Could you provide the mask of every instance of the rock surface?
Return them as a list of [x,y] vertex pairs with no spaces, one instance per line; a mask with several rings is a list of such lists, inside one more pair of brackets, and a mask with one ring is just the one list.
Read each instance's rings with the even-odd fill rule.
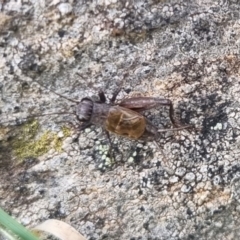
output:
[[[88,239],[174,239],[239,239],[240,210],[239,206],[240,188],[240,147],[239,135],[240,123],[239,76],[240,58],[239,54],[240,16],[240,6],[237,0],[221,1],[142,1],[118,1],[114,0],[90,1],[18,1],[10,0],[0,2],[0,68],[1,112],[0,119],[0,205],[25,225],[31,227],[49,218],[60,219],[72,225]],[[121,91],[117,99],[139,95],[169,98],[173,102],[177,118],[186,124],[194,124],[195,130],[163,133],[157,141],[158,146],[152,142],[131,141],[111,134],[114,152],[110,155],[108,140],[103,130],[93,125],[78,134],[79,123],[73,114],[46,115],[55,112],[73,113],[75,104],[65,98],[78,101],[85,97],[95,97],[99,89],[103,89],[109,98],[120,87]],[[159,128],[171,128],[167,107],[144,113]],[[29,117],[43,115],[31,122]]]

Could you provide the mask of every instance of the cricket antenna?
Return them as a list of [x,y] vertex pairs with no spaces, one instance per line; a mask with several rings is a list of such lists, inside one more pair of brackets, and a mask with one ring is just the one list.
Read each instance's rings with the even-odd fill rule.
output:
[[193,128],[193,125],[185,125],[181,126],[172,128],[164,129],[158,129],[157,131],[158,133],[162,132],[173,131],[177,131],[185,129]]
[[46,89],[46,90],[50,90],[48,91],[52,92],[58,96],[63,98],[69,101],[76,103],[80,103],[80,102],[69,98],[58,93],[53,90],[46,87],[37,81],[35,80],[32,81],[35,82],[40,86]]
[[[80,102],[69,98],[60,94],[56,92],[51,89],[45,88],[48,90],[61,97],[69,101],[76,103],[80,103]],[[41,86],[41,85],[40,84],[40,86]],[[42,87],[43,87],[43,86],[42,85]]]
[[44,116],[53,115],[59,115],[57,114],[62,115],[68,114],[72,115],[77,116],[77,114],[72,112],[52,112],[54,113],[49,113],[39,114],[35,114],[25,118],[29,118],[38,117]]
[[[36,114],[29,116],[21,118],[22,119],[26,119],[24,120],[31,119],[37,117],[47,116],[52,115],[63,115],[68,114],[72,115],[77,116],[75,113],[71,112],[53,112],[53,113],[37,114]],[[1,120],[0,124],[2,124],[12,122],[17,121],[17,119],[13,120],[4,121],[2,122]]]

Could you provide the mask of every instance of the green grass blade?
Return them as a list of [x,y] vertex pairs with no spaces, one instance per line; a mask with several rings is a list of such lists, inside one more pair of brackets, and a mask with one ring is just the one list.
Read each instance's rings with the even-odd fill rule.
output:
[[39,240],[38,238],[29,231],[23,226],[10,216],[4,211],[0,208],[0,225],[4,226],[6,230],[7,230],[13,233],[21,239],[24,240]]

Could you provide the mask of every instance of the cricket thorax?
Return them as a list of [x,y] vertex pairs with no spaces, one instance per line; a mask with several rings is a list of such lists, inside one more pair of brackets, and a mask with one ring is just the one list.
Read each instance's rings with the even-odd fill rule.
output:
[[100,103],[94,102],[92,113],[90,121],[93,124],[97,126],[104,127],[105,125],[106,120],[108,116],[109,110],[112,106],[108,104],[102,103]]

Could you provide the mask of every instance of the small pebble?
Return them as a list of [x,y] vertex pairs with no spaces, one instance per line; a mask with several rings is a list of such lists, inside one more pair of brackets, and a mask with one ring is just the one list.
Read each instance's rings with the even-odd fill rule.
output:
[[58,7],[58,9],[60,12],[62,16],[66,15],[72,12],[72,6],[68,3],[61,3]]

